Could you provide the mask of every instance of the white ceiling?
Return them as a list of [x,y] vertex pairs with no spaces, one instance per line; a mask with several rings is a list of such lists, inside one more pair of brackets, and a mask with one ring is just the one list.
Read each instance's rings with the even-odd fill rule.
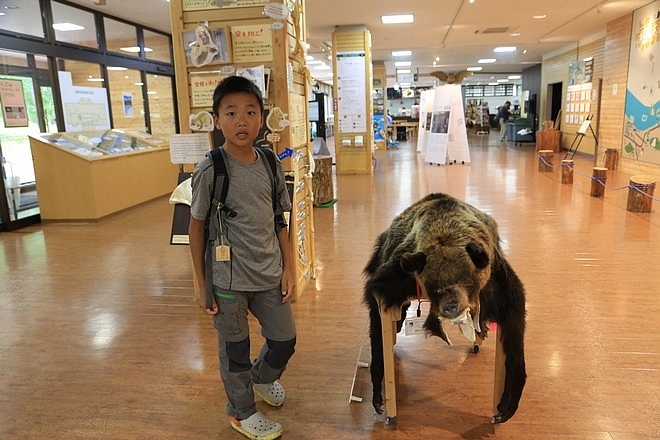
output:
[[[497,63],[484,65],[482,72],[466,79],[468,83],[487,82],[521,72],[525,68],[541,63],[543,57],[558,51],[577,46],[604,34],[606,23],[652,2],[648,0],[477,0],[472,3],[468,0],[306,0],[308,54],[323,59],[322,49],[327,49],[336,26],[365,25],[371,32],[373,61],[385,63],[389,77],[395,78],[393,50],[412,50],[412,57],[401,58],[411,60],[413,73],[419,73],[420,82],[434,82],[427,74],[436,70],[454,73],[476,65],[479,58],[497,58]],[[169,4],[166,0],[106,0],[106,6],[95,5],[95,0],[72,0],[72,2],[163,31],[171,32]],[[380,22],[380,16],[389,14],[413,14],[416,20],[411,24],[385,25]],[[516,51],[509,54],[494,54],[493,49],[498,46],[516,46]],[[541,19],[532,18],[538,15],[546,15]],[[0,0],[4,3],[19,0]]]

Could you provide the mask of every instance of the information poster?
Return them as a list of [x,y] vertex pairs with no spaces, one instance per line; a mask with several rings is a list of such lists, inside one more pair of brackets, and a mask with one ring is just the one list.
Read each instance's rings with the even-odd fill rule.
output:
[[65,131],[110,130],[110,122],[107,88],[85,87],[72,85],[71,73],[66,71],[58,71],[60,86],[62,105],[64,111]]
[[213,94],[217,86],[226,76],[218,74],[217,72],[201,73],[195,73],[191,72],[190,77],[191,103],[191,107],[198,108],[202,107],[207,109],[211,109],[213,102]]
[[194,164],[199,162],[210,149],[210,137],[208,133],[196,133],[194,134],[175,134],[170,136],[170,150],[171,162],[174,164]]
[[627,87],[626,91],[624,132],[622,141],[623,147],[622,156],[628,158],[654,164],[660,164],[660,93],[660,83],[657,63],[660,58],[660,40],[659,36],[660,16],[660,0],[657,0],[634,12]]
[[189,11],[213,9],[252,7],[266,5],[268,0],[183,0],[183,11]]
[[272,61],[272,37],[269,23],[264,24],[237,26],[231,26],[233,59],[234,63],[253,62],[267,62]]
[[431,123],[435,93],[435,89],[421,91],[419,108],[420,112],[419,118],[418,141],[416,151],[421,153],[425,152],[431,127]]
[[339,117],[338,126],[339,133],[362,133],[367,131],[367,118],[365,117],[366,103],[366,57],[364,51],[352,51],[350,52],[340,52],[336,54],[337,62],[337,104]]
[[28,126],[28,119],[26,110],[25,99],[23,92],[22,81],[16,80],[0,79],[0,101],[2,104],[2,110],[6,127],[24,127]]
[[425,157],[426,162],[437,164],[456,163],[471,163],[462,101],[461,87],[458,83],[436,87],[433,102],[433,108],[430,123],[430,130],[428,134],[427,149]]
[[306,117],[306,103],[304,95],[290,94],[290,109],[289,114],[290,126],[289,124],[290,132],[290,138],[291,146],[295,148],[306,144],[308,139],[307,130],[308,123]]

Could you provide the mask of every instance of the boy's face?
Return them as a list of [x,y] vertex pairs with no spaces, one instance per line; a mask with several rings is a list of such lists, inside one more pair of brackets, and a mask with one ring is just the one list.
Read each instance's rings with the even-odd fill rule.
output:
[[262,124],[262,117],[260,105],[256,97],[250,93],[242,92],[229,94],[221,100],[214,117],[216,128],[221,129],[226,140],[226,145],[231,147],[246,148],[251,148],[254,141],[258,135]]

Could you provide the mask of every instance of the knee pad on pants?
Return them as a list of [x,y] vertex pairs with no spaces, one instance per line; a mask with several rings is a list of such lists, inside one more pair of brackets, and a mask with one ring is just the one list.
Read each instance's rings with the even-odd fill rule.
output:
[[287,341],[275,341],[267,339],[267,343],[269,351],[265,359],[269,366],[275,369],[283,369],[286,365],[289,359],[291,358],[295,351],[296,337]]
[[248,337],[242,341],[236,342],[232,342],[228,341],[226,344],[226,349],[229,362],[229,372],[241,372],[250,370],[252,366],[250,360],[250,341]]

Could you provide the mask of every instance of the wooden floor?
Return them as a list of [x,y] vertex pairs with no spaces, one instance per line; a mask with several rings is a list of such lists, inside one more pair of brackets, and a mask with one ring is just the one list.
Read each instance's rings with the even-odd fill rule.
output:
[[[574,185],[561,185],[559,167],[550,173],[538,173],[535,147],[500,143],[497,134],[471,138],[471,165],[438,166],[426,164],[411,143],[402,143],[398,149],[377,150],[374,176],[338,176],[335,187],[337,203],[330,208],[315,208],[317,276],[294,305],[298,329],[298,348],[282,380],[287,392],[287,403],[278,409],[257,406],[285,426],[284,439],[534,439],[627,440],[660,439],[660,346],[655,335],[660,315],[660,206],[656,201],[651,215],[626,212],[627,191],[612,189],[626,186],[629,176],[618,170],[609,173],[604,199],[589,197],[592,157],[577,158]],[[96,223],[39,225],[0,235],[0,439],[243,439],[231,429],[224,411],[226,402],[217,369],[216,338],[210,320],[201,314],[193,299],[191,265],[187,247],[168,244],[173,209],[164,198]],[[499,223],[505,251],[527,289],[528,331],[526,335],[527,383],[517,415],[503,425],[491,426],[494,339],[488,339],[478,355],[467,354],[471,345],[452,327],[453,348],[436,338],[400,336],[396,348],[398,379],[398,424],[387,427],[371,407],[368,369],[358,370],[355,393],[366,401],[348,403],[357,360],[369,361],[366,339],[366,311],[361,302],[362,271],[376,237],[401,210],[428,192],[448,192],[492,214]],[[253,352],[262,344],[257,328],[253,326]]]

